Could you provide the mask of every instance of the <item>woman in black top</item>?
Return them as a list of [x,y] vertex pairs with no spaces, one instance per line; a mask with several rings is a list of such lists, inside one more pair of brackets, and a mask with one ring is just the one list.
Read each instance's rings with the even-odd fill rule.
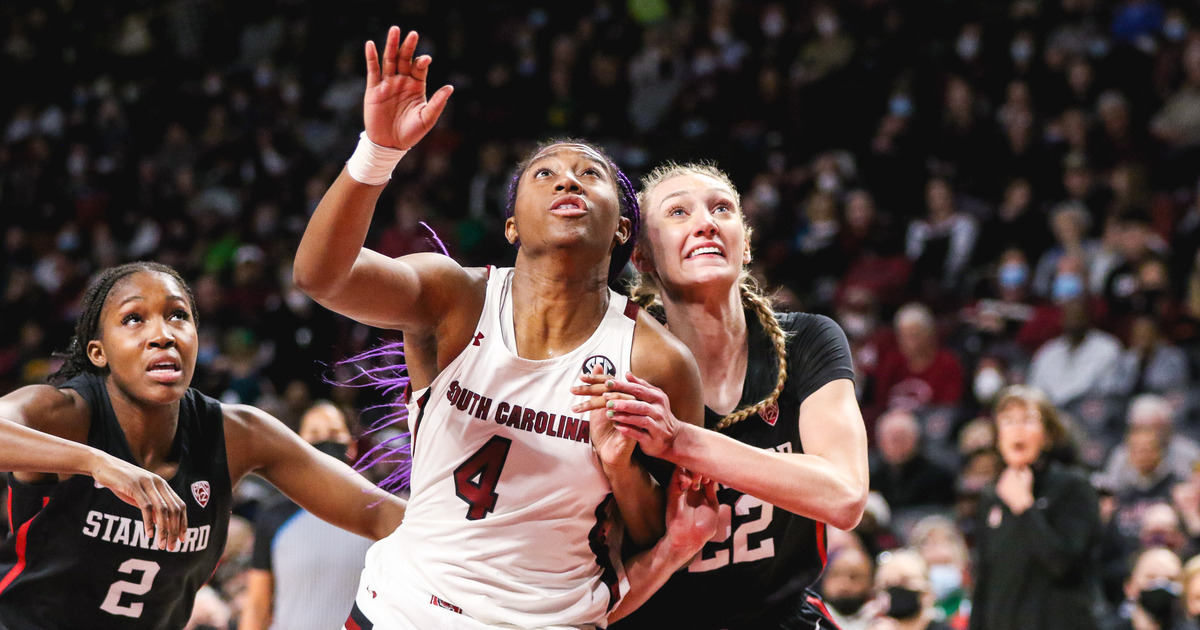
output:
[[59,384],[26,386],[0,398],[0,470],[10,471],[12,534],[0,544],[0,628],[39,630],[90,629],[165,630],[182,628],[187,622],[197,590],[210,578],[225,545],[233,487],[248,473],[260,474],[305,508],[334,525],[376,540],[392,532],[404,517],[404,502],[375,488],[345,464],[314,449],[276,419],[251,406],[223,404],[189,388],[197,357],[196,313],[191,291],[173,268],[153,263],[132,263],[105,270],[88,289],[65,366],[51,379]]
[[1056,409],[1039,390],[1017,385],[1002,391],[995,406],[998,448],[1006,466],[994,488],[981,497],[976,543],[978,563],[970,626],[973,630],[996,630],[1034,628],[1091,629],[1097,626],[1094,614],[1098,594],[1096,552],[1101,527],[1096,493],[1085,476],[1056,462],[1049,454],[1065,445],[1067,436]]
[[[712,539],[685,570],[674,575],[658,595],[618,627],[755,628],[833,628],[820,601],[808,587],[817,579],[825,562],[825,523],[849,530],[861,519],[868,488],[866,433],[854,393],[851,358],[844,332],[827,317],[798,313],[776,315],[745,269],[750,260],[749,231],[741,214],[738,193],[726,175],[712,166],[667,164],[646,177],[642,187],[642,236],[633,258],[644,279],[632,292],[643,306],[658,305],[670,330],[693,352],[701,369],[707,428],[685,427],[672,414],[665,394],[640,379],[602,381],[592,377],[579,393],[610,389],[608,407],[625,435],[638,441],[644,451],[721,482],[721,539]],[[626,613],[624,601],[612,620]]]

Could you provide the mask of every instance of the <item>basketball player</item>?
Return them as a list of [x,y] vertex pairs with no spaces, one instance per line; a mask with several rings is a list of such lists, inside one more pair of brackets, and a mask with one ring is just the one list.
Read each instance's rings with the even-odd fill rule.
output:
[[404,503],[371,486],[345,464],[315,450],[275,418],[247,405],[226,405],[189,388],[198,352],[193,294],[173,268],[153,263],[132,263],[105,270],[88,289],[66,363],[55,376],[59,386],[32,385],[0,397],[0,470],[11,471],[9,513],[14,532],[0,546],[0,628],[30,630],[179,630],[187,623],[197,590],[211,577],[226,542],[233,486],[249,472],[261,475],[311,512],[340,527],[376,540],[390,533],[403,518]]
[[[619,628],[834,628],[819,598],[808,588],[819,576],[825,560],[825,523],[848,531],[861,519],[868,491],[866,432],[853,390],[851,357],[843,331],[827,317],[798,313],[776,315],[745,269],[750,260],[749,230],[741,213],[737,191],[724,173],[711,166],[666,164],[644,179],[641,193],[643,237],[633,256],[644,280],[632,293],[646,307],[656,301],[671,331],[691,349],[701,369],[707,429],[678,423],[671,411],[676,399],[634,375],[628,380],[587,377],[576,393],[616,392],[606,404],[620,431],[637,439],[645,451],[719,482],[723,538],[710,541],[700,555]],[[589,411],[594,403],[588,401],[576,410]]]
[[616,506],[632,537],[649,543],[663,530],[662,499],[644,470],[630,461],[634,442],[615,432],[601,411],[587,416],[571,414],[575,376],[596,370],[609,375],[637,372],[679,401],[677,413],[684,421],[700,422],[699,373],[687,350],[650,317],[608,287],[611,267],[618,272],[629,256],[637,225],[637,202],[630,183],[601,151],[583,142],[555,142],[537,149],[517,170],[504,235],[519,248],[514,269],[465,268],[441,254],[414,254],[391,259],[362,247],[375,204],[398,159],[433,127],[452,90],[443,86],[426,101],[427,56],[413,58],[418,36],[410,32],[401,45],[399,28],[390,29],[381,62],[373,42],[366,45],[368,73],[364,104],[365,132],[356,151],[313,214],[299,248],[294,269],[297,285],[326,307],[364,323],[432,341],[405,348],[412,389],[409,421],[412,439],[411,497],[403,526],[369,550],[357,601],[345,628],[601,628],[621,595]]

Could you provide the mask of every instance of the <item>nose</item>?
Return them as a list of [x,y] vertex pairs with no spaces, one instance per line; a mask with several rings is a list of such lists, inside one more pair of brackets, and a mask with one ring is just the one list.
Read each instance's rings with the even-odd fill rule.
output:
[[151,335],[147,343],[151,348],[170,348],[175,345],[175,341],[172,329],[160,318],[155,319],[156,327],[151,331]]
[[718,227],[711,213],[707,211],[693,212],[693,221],[695,225],[694,235],[700,237],[711,237],[717,233]]
[[568,170],[564,170],[559,176],[555,183],[555,190],[559,192],[578,192],[582,189],[574,174]]

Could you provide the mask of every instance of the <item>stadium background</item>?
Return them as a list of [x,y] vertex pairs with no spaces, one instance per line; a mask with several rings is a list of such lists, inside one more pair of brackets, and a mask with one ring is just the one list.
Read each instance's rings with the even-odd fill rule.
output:
[[[891,502],[875,502],[861,534],[873,551],[905,543],[907,524],[930,512],[949,513],[970,540],[969,502],[988,473],[987,439],[977,422],[998,384],[1030,381],[1038,351],[1063,332],[1063,313],[1084,304],[1093,328],[1109,333],[1113,369],[1081,376],[1082,388],[1061,392],[1042,382],[1074,420],[1080,464],[1103,472],[1125,435],[1130,400],[1143,395],[1162,396],[1178,441],[1200,433],[1198,322],[1200,318],[1200,30],[1196,3],[1149,0],[747,2],[644,0],[529,3],[408,0],[395,2],[11,0],[0,6],[0,227],[0,392],[45,379],[70,335],[82,289],[97,268],[147,258],[177,266],[198,294],[202,343],[195,386],[212,395],[265,408],[293,425],[311,400],[327,396],[358,410],[372,403],[369,393],[328,385],[331,363],[389,337],[318,308],[290,284],[290,265],[307,217],[350,153],[361,129],[362,43],[394,24],[421,32],[421,52],[434,55],[430,84],[457,88],[440,123],[401,163],[376,212],[368,245],[390,255],[434,248],[418,221],[427,221],[463,264],[508,263],[514,254],[500,233],[510,169],[537,139],[577,135],[603,144],[633,178],[664,160],[713,159],[733,176],[755,232],[756,270],[782,306],[835,316],[852,339],[861,401],[872,435],[873,483]],[[1140,517],[1153,501],[1173,504],[1185,560],[1200,529],[1200,492],[1189,461],[1182,467],[1155,464],[1123,486],[1116,468],[1094,477],[1111,504],[1110,596],[1129,572],[1123,558],[1143,545]],[[923,434],[918,447],[881,449],[875,420],[898,407],[912,412]],[[910,348],[896,343],[892,315],[909,301],[927,305],[937,333]],[[237,563],[231,560],[216,583],[235,602]],[[913,493],[916,478],[939,480],[941,493]],[[239,511],[251,515],[257,498],[248,492]]]

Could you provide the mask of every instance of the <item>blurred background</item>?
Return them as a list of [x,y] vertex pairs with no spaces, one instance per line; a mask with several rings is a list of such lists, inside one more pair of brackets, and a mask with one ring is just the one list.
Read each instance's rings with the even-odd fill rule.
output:
[[[309,214],[351,153],[362,128],[363,42],[395,24],[421,32],[420,52],[433,55],[430,89],[449,82],[456,90],[438,126],[402,162],[378,206],[367,245],[390,256],[435,249],[424,220],[464,265],[509,264],[515,253],[502,237],[503,208],[512,167],[539,140],[577,135],[603,145],[634,180],[663,160],[713,160],[733,177],[754,232],[755,272],[776,295],[778,306],[834,316],[852,341],[860,399],[871,435],[875,502],[859,536],[873,552],[906,544],[912,524],[931,514],[949,517],[969,545],[973,501],[999,470],[988,406],[1003,385],[1025,382],[1043,389],[1072,422],[1071,459],[1095,473],[1111,529],[1107,594],[1117,606],[1150,507],[1170,505],[1181,560],[1191,556],[1200,527],[1200,481],[1193,478],[1200,434],[1200,338],[1200,4],[1181,0],[844,0],[836,3],[711,0],[581,0],[531,8],[528,3],[409,0],[314,3],[297,0],[6,0],[0,17],[0,392],[45,380],[70,337],[82,291],[96,270],[133,259],[157,260],[177,267],[196,290],[202,345],[194,386],[224,401],[259,405],[294,427],[314,399],[330,398],[350,412],[355,428],[370,420],[352,412],[380,402],[369,391],[329,386],[336,362],[394,337],[330,314],[290,283],[292,258]],[[1073,365],[1060,349],[1064,343],[1087,344],[1090,360]],[[258,495],[245,491],[239,512],[251,519]],[[1155,427],[1148,447],[1131,443],[1144,425]],[[232,589],[216,598],[237,608]]]

